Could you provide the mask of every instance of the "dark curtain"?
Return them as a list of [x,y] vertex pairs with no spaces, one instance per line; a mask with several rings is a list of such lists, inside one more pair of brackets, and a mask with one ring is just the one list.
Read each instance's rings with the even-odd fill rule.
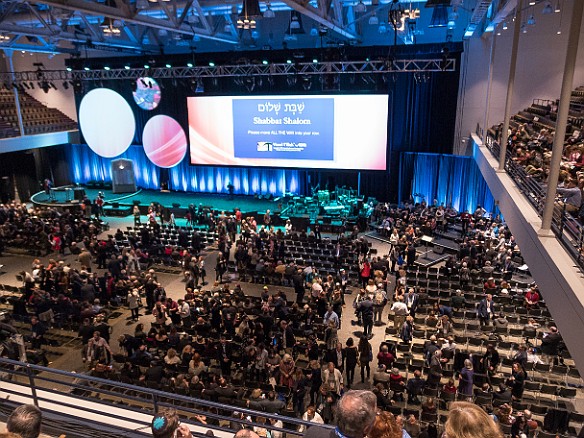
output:
[[17,190],[20,201],[25,201],[29,199],[31,195],[41,190],[41,181],[37,180],[37,175],[35,159],[32,150],[27,151],[2,154],[0,160],[0,171],[2,198],[5,201],[15,199],[15,190]]
[[[438,72],[422,74],[406,73],[395,73],[390,76],[388,88],[389,95],[388,146],[389,173],[388,198],[392,201],[396,201],[399,196],[399,175],[401,154],[408,152],[418,152],[451,153],[454,137],[459,74],[458,70],[454,72]],[[401,180],[402,185],[408,185],[407,181]]]
[[493,197],[473,157],[438,154],[420,153],[403,153],[401,163],[401,177],[402,177],[400,202],[412,198],[416,202],[426,201],[429,205],[435,202],[453,207],[460,212],[466,210],[473,212],[479,204],[489,212],[500,213]]

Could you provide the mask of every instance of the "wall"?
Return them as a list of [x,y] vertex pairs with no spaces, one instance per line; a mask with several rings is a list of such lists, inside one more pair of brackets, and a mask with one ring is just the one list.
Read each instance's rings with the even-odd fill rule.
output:
[[[528,32],[520,35],[512,109],[512,115],[527,107],[537,98],[556,100],[560,95],[573,0],[564,0],[562,4],[562,13],[542,15],[541,10],[544,2],[532,8],[527,8],[522,15],[525,22],[532,13],[536,21],[536,26],[527,26]],[[461,146],[461,140],[468,137],[469,133],[475,131],[477,123],[484,127],[486,106],[489,64],[492,38],[495,38],[494,63],[490,102],[488,113],[487,128],[503,121],[514,25],[512,21],[508,19],[508,30],[501,30],[502,24],[496,29],[502,33],[499,37],[494,33],[485,34],[482,38],[474,38],[466,42],[461,75],[461,87],[454,150]],[[574,88],[584,85],[584,32],[581,32],[577,62],[574,80]],[[561,27],[561,35],[556,34]]]
[[[67,90],[64,89],[61,82],[56,82],[57,90],[51,89],[47,94],[35,84],[35,88],[27,91],[30,95],[45,105],[49,107],[58,109],[73,120],[77,121],[77,115],[72,86]],[[50,60],[47,54],[14,52],[13,57],[13,63],[14,71],[36,71],[37,67],[32,64],[37,63],[43,63],[46,70],[65,70],[65,61],[70,55],[54,55]]]

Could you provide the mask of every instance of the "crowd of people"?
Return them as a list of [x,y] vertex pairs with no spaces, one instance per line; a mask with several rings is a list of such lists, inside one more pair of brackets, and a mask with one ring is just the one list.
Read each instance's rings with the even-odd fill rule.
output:
[[[521,415],[513,411],[512,401],[521,401],[528,363],[542,359],[557,361],[562,338],[555,326],[550,325],[539,352],[527,342],[513,354],[513,370],[498,388],[490,379],[501,375],[501,359],[495,339],[487,345],[484,354],[469,354],[461,350],[454,341],[453,312],[466,306],[465,293],[478,278],[484,278],[482,298],[477,302],[476,317],[482,325],[505,325],[505,316],[494,297],[519,297],[526,306],[537,309],[542,299],[535,283],[526,291],[511,287],[512,276],[523,263],[518,246],[507,227],[497,218],[486,217],[482,208],[455,217],[444,206],[421,203],[398,208],[379,203],[372,214],[390,240],[390,249],[386,255],[372,257],[366,240],[355,235],[340,239],[335,274],[321,275],[315,267],[286,260],[285,238],[293,235],[310,243],[320,241],[314,233],[276,230],[256,223],[255,219],[222,213],[212,216],[219,251],[214,285],[205,285],[206,268],[201,246],[179,245],[173,248],[184,274],[184,291],[178,300],[168,296],[156,273],[144,259],[158,243],[156,225],[141,227],[141,237],[120,248],[118,235],[101,241],[95,233],[74,235],[68,247],[77,247],[80,269],[51,258],[46,265],[37,258],[23,275],[24,295],[14,304],[14,317],[26,317],[31,311],[31,347],[41,350],[49,324],[55,319],[79,322],[83,358],[96,376],[119,378],[125,382],[232,405],[240,404],[260,412],[289,414],[313,423],[338,424],[343,421],[339,399],[356,385],[373,383],[372,392],[379,409],[386,410],[405,401],[431,415],[438,413],[439,400],[425,394],[425,388],[451,393],[460,400],[473,400],[480,395],[490,397],[489,413],[502,424],[514,424]],[[440,273],[457,281],[450,303],[431,302],[431,292],[407,274],[414,264],[421,236],[446,232],[460,222],[460,251],[447,260]],[[381,317],[389,310],[389,328],[395,330],[403,345],[412,343],[420,315],[432,335],[425,340],[423,351],[425,370],[417,370],[407,379],[394,364],[400,359],[396,341],[384,342],[374,351],[371,342],[374,324],[385,324]],[[136,321],[141,307],[149,316],[150,328],[139,322],[134,330],[113,340],[107,318],[112,307],[127,306]],[[240,279],[277,283],[265,285],[259,298],[246,294],[246,284],[222,284],[228,260],[235,260]],[[340,339],[339,331],[351,305],[362,334]],[[395,419],[413,437],[424,436],[417,416]],[[72,222],[79,232],[81,220],[65,214],[52,219],[64,228]],[[345,293],[351,284],[359,289],[353,300],[345,302]],[[297,299],[289,301],[283,289],[286,284],[294,287]],[[199,417],[202,424],[218,424],[212,415]],[[248,275],[266,270],[271,265],[276,275]],[[18,215],[6,218],[2,227],[9,228]],[[486,375],[486,381],[477,388],[476,375]],[[359,272],[357,281],[350,279],[346,271]],[[356,266],[346,263],[350,254],[355,256]],[[454,379],[445,377],[445,370],[452,370]],[[536,330],[536,320],[529,323]]]

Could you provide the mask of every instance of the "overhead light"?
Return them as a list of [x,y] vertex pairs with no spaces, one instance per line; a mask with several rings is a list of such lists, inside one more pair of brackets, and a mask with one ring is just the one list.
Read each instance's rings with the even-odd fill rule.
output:
[[150,65],[146,64],[144,65],[144,69],[149,69],[150,67]]
[[375,13],[375,11],[369,19],[368,24],[371,25],[377,25],[379,24],[379,20]]
[[269,64],[268,60],[262,60],[262,64],[264,65],[268,65]]
[[554,10],[550,1],[547,1],[543,9],[542,10],[542,14],[547,15],[547,14],[551,14],[555,11]]
[[271,8],[271,6],[269,2],[266,3],[267,9],[264,11],[263,16],[265,18],[275,18],[275,13]]
[[172,68],[172,65],[167,63],[165,66],[167,67],[165,68],[170,68],[168,69]]
[[314,37],[317,37],[319,33],[318,32],[318,31],[317,27],[313,26],[310,31],[310,35]]
[[124,69],[129,70],[131,67],[129,65],[125,65],[124,68]]
[[296,11],[292,11],[291,14],[291,18],[289,26],[290,29],[301,29],[301,25],[300,21],[301,19],[299,13]]
[[4,43],[10,41],[11,39],[8,35],[4,33],[0,33],[0,43]]
[[104,66],[104,70],[109,71],[110,71],[110,67],[108,66]]
[[215,63],[211,61],[208,63],[209,67],[215,67]]
[[188,64],[187,62],[187,67],[190,68],[194,67],[193,66],[193,65],[190,61]]
[[536,3],[536,1],[534,0],[530,0],[529,3],[530,6],[534,6]]
[[256,19],[262,17],[259,4],[259,0],[243,0],[242,9],[238,17],[237,24],[237,28],[247,30],[256,28]]
[[366,5],[362,2],[364,1],[360,0],[359,1],[354,7],[354,12],[361,13],[367,12],[366,11]]
[[121,32],[119,25],[119,21],[117,24],[116,22],[113,18],[109,17],[105,17],[100,26],[105,37],[106,36],[118,36],[122,33]]
[[506,21],[504,22],[503,23],[502,29],[504,30],[507,30],[508,28],[507,22]]
[[456,21],[458,18],[458,14],[455,8],[454,8],[452,12],[448,15],[448,21],[447,25],[448,29],[454,29],[456,26]]
[[388,32],[387,24],[383,22],[382,22],[379,24],[378,31],[380,34],[384,34]]
[[291,59],[287,59],[286,62],[288,64],[292,64],[292,60]]
[[520,28],[521,32],[525,34],[526,32],[527,34],[527,28],[526,23],[522,23]]
[[561,12],[560,0],[557,0],[556,5],[554,9],[554,12],[557,13]]
[[84,67],[85,72],[86,71],[89,71],[91,69],[88,67]]
[[535,25],[536,23],[536,21],[534,15],[532,15],[528,18],[527,23],[529,25]]
[[70,71],[71,73],[72,69],[71,67],[67,67],[66,69],[69,73]]
[[231,24],[230,22],[226,22],[224,25],[224,32],[226,33],[230,33],[231,31]]

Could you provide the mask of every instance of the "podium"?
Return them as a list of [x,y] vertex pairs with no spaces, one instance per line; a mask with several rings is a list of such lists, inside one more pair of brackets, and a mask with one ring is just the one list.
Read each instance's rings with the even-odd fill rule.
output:
[[132,160],[124,159],[118,159],[111,162],[112,184],[112,189],[113,193],[132,193],[136,191],[136,186]]

